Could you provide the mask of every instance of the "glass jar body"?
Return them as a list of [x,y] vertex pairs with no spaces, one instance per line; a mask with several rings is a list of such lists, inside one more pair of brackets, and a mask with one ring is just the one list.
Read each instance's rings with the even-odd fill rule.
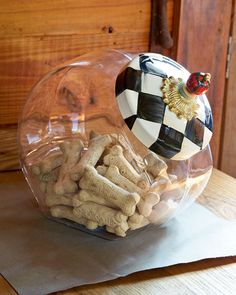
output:
[[26,178],[42,211],[46,216],[66,224],[105,238],[113,239],[117,236],[125,236],[151,225],[158,225],[163,224],[187,207],[201,194],[209,179],[212,168],[212,158],[209,146],[188,160],[180,161],[167,160],[152,153],[133,135],[127,127],[121,115],[116,101],[115,90],[115,84],[118,74],[132,59],[131,55],[113,50],[99,50],[82,56],[54,70],[41,79],[32,90],[25,105],[19,124],[19,131],[18,135],[21,165]]

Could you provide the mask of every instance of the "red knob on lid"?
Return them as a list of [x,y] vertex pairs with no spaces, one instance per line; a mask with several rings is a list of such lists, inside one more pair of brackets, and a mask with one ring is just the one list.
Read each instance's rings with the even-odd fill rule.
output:
[[208,91],[210,84],[211,75],[209,73],[195,72],[196,73],[192,73],[189,77],[186,84],[186,90],[191,94],[200,95],[205,93]]

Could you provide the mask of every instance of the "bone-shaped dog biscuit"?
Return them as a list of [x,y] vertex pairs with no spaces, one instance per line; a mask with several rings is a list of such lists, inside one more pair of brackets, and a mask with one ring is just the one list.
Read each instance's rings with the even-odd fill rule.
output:
[[175,188],[171,188],[171,186],[167,187],[166,187],[164,191],[163,189],[160,193],[160,199],[166,201],[171,199],[177,202],[181,200],[181,199],[184,195],[185,191],[185,187],[181,187],[177,188],[175,185]]
[[167,168],[168,168],[166,163],[154,153],[152,152],[149,153],[149,154],[145,156],[144,161],[145,162],[147,166],[146,165],[146,170],[151,173],[154,177],[155,178],[156,178],[161,174],[166,174],[166,172]]
[[118,236],[125,237],[126,235],[126,231],[128,230],[124,230],[121,226],[116,226],[115,228],[108,226],[106,226],[106,231],[112,233],[116,234]]
[[71,196],[59,195],[51,193],[50,195],[50,193],[46,195],[45,202],[48,207],[56,206],[58,205],[73,206],[73,198]]
[[50,208],[51,215],[54,217],[60,218],[64,218],[85,226],[89,229],[92,230],[96,229],[98,227],[98,223],[96,221],[90,220],[84,217],[79,216],[79,217],[73,213],[73,208],[65,206],[55,206]]
[[97,163],[104,151],[106,147],[107,146],[112,143],[112,138],[108,135],[99,135],[94,138],[91,142],[88,148],[88,149],[81,158],[79,162],[71,171],[71,178],[74,180],[79,180],[82,176],[84,172],[85,167],[88,165],[93,166]]
[[82,203],[83,202],[87,202],[89,201],[102,205],[112,208],[117,208],[117,206],[116,206],[101,196],[92,192],[91,190],[85,190],[81,189],[79,193],[74,196],[73,197],[73,206],[76,207],[80,206]]
[[140,195],[144,192],[142,189],[128,179],[122,175],[121,175],[117,166],[112,165],[110,166],[109,166],[104,174],[104,176],[120,187],[124,189],[129,192],[135,192],[139,194]]
[[59,168],[62,162],[63,156],[60,154],[54,154],[49,156],[48,156],[38,163],[33,165],[31,168],[31,170],[34,174],[38,176],[39,182],[39,188],[41,192],[46,193],[48,190],[48,186],[55,183],[57,181],[59,173]]
[[149,192],[147,193],[141,197],[140,201],[137,205],[138,210],[142,216],[143,215],[144,217],[148,217],[151,213],[154,206],[159,203],[160,199],[160,197],[158,193],[153,192]]
[[163,192],[172,190],[180,188],[184,186],[185,184],[185,180],[181,180],[177,182],[177,180],[175,176],[171,175],[170,176],[166,174],[167,175],[159,175],[152,184],[150,190],[148,191],[156,192],[160,194],[158,195],[162,195]]
[[61,154],[54,154],[49,156],[48,156],[39,163],[32,166],[32,170],[35,175],[46,174],[50,172],[56,168],[62,165],[63,159],[63,155]]
[[132,152],[128,149],[124,149],[123,152],[123,154],[126,159],[135,169],[137,171],[140,173],[144,173],[143,172],[145,168],[145,165],[142,158],[139,156],[134,154],[134,152]]
[[75,215],[79,217],[83,217],[96,222],[101,226],[105,225],[113,229],[116,234],[124,236],[126,231],[128,230],[127,217],[121,212],[108,207],[93,203],[94,202],[86,202],[79,207],[75,207],[73,211]]
[[171,200],[167,200],[169,201],[161,201],[155,206],[154,207],[151,214],[147,217],[150,222],[156,224],[160,224],[167,221],[168,219],[172,217],[174,213],[178,206],[179,205],[175,202]]
[[147,179],[145,179],[143,175],[140,175],[126,159],[123,154],[123,150],[121,146],[117,145],[116,145],[111,148],[111,150],[110,154],[106,155],[103,160],[105,165],[110,166],[112,165],[117,166],[120,172],[123,176],[131,181],[138,186],[143,189],[147,189],[149,186]]
[[70,175],[71,169],[75,166],[78,161],[81,152],[83,148],[83,144],[81,140],[75,140],[71,141],[64,141],[60,146],[61,149],[63,153],[63,162],[61,167],[60,168],[58,179],[54,187],[55,194],[73,193],[78,189],[77,184],[71,179]]
[[46,193],[48,185],[56,182],[58,178],[59,172],[59,164],[61,164],[62,160],[62,155],[57,155],[59,154],[48,157],[41,162],[36,165],[32,166],[32,170],[34,174],[38,176],[39,182],[40,191]]
[[55,182],[57,181],[59,173],[59,168],[55,168],[55,169],[48,173],[42,174],[39,175],[39,179],[44,182],[51,182],[49,183]]
[[96,168],[97,172],[101,175],[104,176],[106,174],[108,167],[104,165],[98,165]]
[[121,146],[123,149],[123,154],[127,161],[133,165],[136,170],[140,173],[144,171],[145,167],[145,165],[142,157],[134,152],[128,139],[124,139],[126,138],[122,135],[120,134],[111,134],[111,136],[114,140],[114,144],[121,145]]
[[130,229],[133,230],[143,227],[150,223],[148,219],[141,215],[136,212],[135,211],[134,215],[130,216],[128,220],[128,224]]
[[95,168],[91,166],[87,166],[85,169],[84,174],[79,183],[80,188],[93,191],[95,194],[102,195],[104,199],[105,199],[121,209],[125,215],[130,216],[135,212],[136,204],[140,201],[140,196],[136,193],[131,193],[127,191],[116,185],[108,179],[99,174]]
[[41,192],[46,193],[47,191],[47,182],[45,182],[41,181],[39,184],[39,188]]
[[53,193],[54,195],[54,189],[53,191],[55,183],[56,182],[45,182],[41,181],[39,187],[41,192],[46,193],[44,194],[49,193]]

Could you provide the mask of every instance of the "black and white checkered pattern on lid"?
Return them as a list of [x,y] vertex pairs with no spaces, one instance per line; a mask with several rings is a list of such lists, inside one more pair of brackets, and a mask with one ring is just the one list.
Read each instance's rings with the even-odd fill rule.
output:
[[135,58],[119,75],[116,82],[116,93],[118,105],[123,118],[129,128],[138,139],[148,148],[159,155],[176,160],[184,160],[189,158],[207,146],[212,136],[212,114],[210,106],[205,95],[198,96],[197,99],[199,106],[197,117],[190,120],[180,119],[173,113],[163,101],[163,95],[161,88],[164,78],[172,76],[176,78],[182,78],[185,83],[190,74],[186,69],[171,59],[159,54],[149,53],[147,54],[142,54]]

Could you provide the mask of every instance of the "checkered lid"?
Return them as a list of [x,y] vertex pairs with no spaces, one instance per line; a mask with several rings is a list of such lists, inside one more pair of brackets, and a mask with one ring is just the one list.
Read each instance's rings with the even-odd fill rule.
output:
[[135,57],[119,75],[116,82],[116,95],[119,109],[124,120],[131,131],[147,148],[161,156],[175,160],[184,160],[189,158],[203,149],[208,145],[212,136],[212,114],[210,106],[205,93],[209,86],[209,74],[197,73],[191,74],[178,63],[169,58],[159,54],[147,53]]

